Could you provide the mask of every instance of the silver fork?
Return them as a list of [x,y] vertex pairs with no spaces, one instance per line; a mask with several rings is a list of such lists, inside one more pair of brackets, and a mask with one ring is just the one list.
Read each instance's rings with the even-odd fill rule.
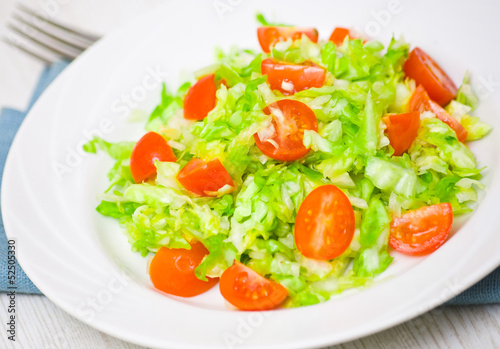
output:
[[7,26],[11,31],[11,35],[2,37],[2,40],[31,56],[39,60],[48,65],[61,60],[71,61],[98,40],[99,36],[64,25],[50,18],[46,15],[38,13],[20,4],[19,3]]

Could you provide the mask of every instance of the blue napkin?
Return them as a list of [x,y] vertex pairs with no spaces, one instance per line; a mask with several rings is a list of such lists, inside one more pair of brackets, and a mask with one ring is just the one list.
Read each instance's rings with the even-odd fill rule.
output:
[[447,305],[460,305],[485,304],[500,303],[500,266],[479,282],[444,304]]
[[[0,292],[8,292],[14,290],[8,287],[16,286],[15,293],[42,294],[26,275],[17,263],[15,265],[15,280],[14,284],[9,284],[8,273],[8,243],[3,224],[1,204],[0,205]],[[22,112],[14,109],[4,108],[0,114],[0,182],[1,184],[6,158],[15,135],[23,120],[27,112]],[[29,110],[34,103],[45,89],[68,64],[67,62],[59,62],[44,70],[36,87],[34,93],[27,110]]]
[[[500,267],[481,281],[445,304],[450,305],[484,304],[493,303],[500,303]],[[27,112],[4,108],[0,114],[0,183],[2,178],[3,170],[8,151],[15,135]],[[2,219],[0,213],[0,292],[7,292],[9,287],[7,275],[7,240],[4,229]],[[54,65],[45,69],[36,88],[28,108],[29,109],[52,80],[67,66],[67,62],[55,63]],[[21,268],[17,265],[16,272],[16,281],[17,293],[41,293],[33,284],[24,273]]]

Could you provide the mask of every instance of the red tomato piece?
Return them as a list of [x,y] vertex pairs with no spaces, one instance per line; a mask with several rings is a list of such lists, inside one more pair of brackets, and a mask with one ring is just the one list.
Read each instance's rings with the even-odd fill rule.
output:
[[185,97],[183,105],[184,109],[184,118],[192,120],[201,120],[205,118],[211,110],[215,109],[216,101],[216,92],[217,90],[215,82],[215,74],[211,74],[200,78],[189,90]]
[[186,190],[201,196],[217,196],[217,191],[226,185],[234,187],[234,183],[229,174],[219,159],[215,158],[207,162],[201,159],[193,158],[181,169],[177,176],[177,180],[184,186]]
[[195,274],[195,269],[209,252],[200,242],[193,242],[190,250],[184,249],[170,249],[162,246],[156,253],[151,262],[149,268],[149,274],[155,288],[169,294],[182,297],[192,297],[203,293],[211,288],[218,282],[218,278],[208,278],[207,276],[208,281],[204,281],[197,278]]
[[278,283],[267,279],[243,264],[236,261],[231,267],[225,270],[221,277],[219,286],[222,296],[230,303],[234,306],[242,310],[247,310],[251,311],[260,310],[268,310],[273,309],[281,305],[286,299],[288,295],[288,290]]
[[423,86],[419,85],[412,95],[409,102],[409,111],[419,111],[420,113],[424,111],[429,111],[435,114],[437,118],[438,118],[452,128],[455,132],[459,141],[463,142],[466,140],[468,133],[462,125],[452,116],[444,109],[438,104],[432,100],[430,98]]
[[346,36],[352,37],[349,29],[341,27],[336,27],[333,31],[329,39],[329,41],[333,42],[334,44],[338,46],[342,44]]
[[177,159],[171,148],[167,143],[167,142],[160,134],[153,132],[148,132],[138,141],[133,150],[131,155],[130,164],[131,173],[135,183],[140,183],[154,176],[157,171],[154,161],[157,160],[164,162],[175,162]]
[[455,132],[459,141],[463,142],[467,139],[468,133],[465,129],[459,122],[459,121],[452,116],[444,109],[438,104],[431,100],[428,103],[428,110],[435,114],[438,118],[452,128]]
[[320,260],[330,260],[339,256],[348,248],[353,238],[355,229],[355,222],[354,211],[350,202],[346,195],[337,187],[333,185],[323,185],[310,192],[302,203],[298,211],[295,226],[295,241],[298,249],[305,257]]
[[[341,27],[336,27],[333,31],[329,39],[329,41],[333,42],[336,46],[338,46],[342,45],[346,37],[348,37],[351,39],[359,39],[358,35],[354,35],[350,29]],[[365,40],[362,42],[364,43],[367,41]]]
[[315,28],[307,27],[296,27],[274,26],[262,26],[257,29],[257,33],[259,42],[262,49],[265,53],[270,53],[271,47],[279,41],[284,41],[290,38],[293,40],[301,39],[303,33],[304,34],[309,37],[312,42],[317,43],[318,39],[318,32]]
[[282,99],[264,108],[263,112],[268,115],[272,115],[272,122],[268,129],[271,135],[268,139],[261,140],[259,134],[255,134],[254,137],[256,144],[263,154],[277,160],[284,161],[294,161],[306,155],[310,151],[303,144],[304,130],[312,130],[317,131],[318,125],[316,117],[313,111],[304,103],[294,100]]
[[382,118],[387,126],[387,135],[394,150],[394,156],[398,156],[404,153],[410,147],[417,136],[420,123],[420,113],[416,111],[402,114],[388,114]]
[[410,52],[409,56],[404,65],[404,71],[407,77],[414,79],[418,85],[422,85],[428,93],[429,97],[443,107],[456,97],[457,91],[457,87],[451,79],[432,58],[419,48],[417,47]]
[[408,109],[411,111],[417,111],[421,113],[421,112],[428,111],[428,102],[430,99],[427,93],[422,85],[418,85],[418,86],[413,92],[408,103]]
[[453,215],[452,206],[448,203],[434,205],[420,208],[412,211],[408,211],[400,217],[394,218],[391,224],[391,232],[389,244],[395,250],[405,254],[418,256],[428,254],[438,249],[446,240],[449,234],[453,220]]
[[273,58],[268,58],[261,62],[261,70],[263,75],[267,75],[267,80],[271,88],[271,89],[280,91],[285,95],[290,95],[303,90],[315,87],[322,87],[325,79],[325,69],[322,68],[311,62],[306,62],[302,64],[294,64],[277,60]]
[[[350,29],[341,27],[336,27],[338,28],[335,28],[331,35],[329,39],[329,41],[333,42],[336,46],[338,46],[342,45],[346,37],[348,37],[351,39],[362,39],[357,35],[353,34],[353,33]],[[364,39],[363,44],[368,40]]]

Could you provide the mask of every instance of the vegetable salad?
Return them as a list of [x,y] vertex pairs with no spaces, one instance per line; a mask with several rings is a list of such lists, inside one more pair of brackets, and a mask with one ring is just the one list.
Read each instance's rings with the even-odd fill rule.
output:
[[363,38],[347,28],[335,28],[328,41],[318,40],[318,31],[313,28],[273,25],[258,15],[261,24],[256,33],[262,51],[233,48],[226,52],[216,49],[216,63],[195,73],[196,78],[170,93],[164,84],[160,102],[150,115],[145,127],[147,133],[137,142],[110,143],[97,137],[83,147],[89,152],[105,151],[117,161],[108,174],[110,185],[96,211],[118,220],[134,251],[144,256],[152,255],[149,272],[153,285],[162,292],[183,297],[195,296],[218,284],[223,298],[241,310],[258,310],[309,305],[325,301],[346,289],[368,285],[392,263],[395,254],[426,255],[438,249],[448,237],[454,216],[470,212],[470,204],[476,200],[482,171],[466,143],[486,136],[491,127],[471,115],[478,103],[466,75],[459,89],[437,63],[420,48],[413,48],[402,39],[393,38],[386,48],[380,42]]

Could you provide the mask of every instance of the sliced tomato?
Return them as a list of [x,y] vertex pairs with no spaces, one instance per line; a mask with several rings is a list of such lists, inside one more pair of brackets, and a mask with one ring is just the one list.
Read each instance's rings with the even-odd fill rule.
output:
[[243,264],[236,261],[231,267],[225,270],[220,279],[220,290],[223,297],[234,306],[242,310],[247,310],[251,311],[260,310],[268,310],[273,309],[281,305],[286,299],[288,295],[288,291],[280,284],[267,279]]
[[[342,45],[346,37],[348,37],[351,39],[358,39],[359,37],[352,33],[351,29],[340,27],[336,27],[333,31],[329,39],[329,41],[333,42],[334,44],[338,46]],[[365,40],[364,39],[363,43],[367,41]]]
[[452,116],[444,109],[438,104],[435,101],[431,100],[425,89],[421,84],[415,90],[412,95],[409,102],[409,110],[412,111],[419,111],[417,112],[429,111],[435,114],[437,118],[438,118],[452,128],[455,132],[459,141],[464,142],[466,139],[468,134],[464,127]]
[[271,89],[280,91],[285,95],[290,95],[303,90],[315,87],[322,87],[325,79],[325,69],[322,68],[311,62],[306,62],[302,64],[294,64],[277,60],[273,58],[269,58],[262,61],[261,66],[262,75],[267,75],[267,80],[271,88]]
[[132,152],[130,162],[130,170],[135,183],[140,183],[154,176],[157,171],[154,161],[157,160],[164,162],[168,161],[173,163],[177,160],[175,155],[165,139],[160,134],[153,132],[148,132],[136,144]]
[[198,295],[210,289],[218,282],[218,278],[208,278],[207,276],[208,281],[204,281],[197,278],[195,274],[195,269],[209,252],[200,242],[193,242],[190,250],[184,249],[173,249],[162,247],[157,251],[150,264],[149,269],[149,274],[155,288],[169,294],[182,297],[190,297]]
[[320,260],[330,260],[339,256],[348,248],[354,236],[355,222],[354,211],[350,202],[346,195],[337,187],[333,185],[323,185],[310,192],[302,203],[298,211],[295,223],[295,241],[298,249],[305,257]]
[[458,120],[452,116],[444,109],[438,104],[431,100],[428,103],[428,110],[435,114],[438,118],[452,128],[455,132],[459,141],[463,142],[467,139],[468,133]]
[[420,123],[420,114],[417,110],[413,112],[398,114],[388,114],[382,118],[387,126],[387,135],[394,150],[394,154],[392,155],[398,156],[404,153],[410,147],[417,136]]
[[428,102],[430,99],[425,89],[422,85],[418,85],[416,89],[413,92],[408,103],[408,109],[411,111],[417,111],[421,113],[425,111],[428,111]]
[[227,185],[234,187],[234,183],[229,174],[219,159],[215,158],[207,162],[201,159],[193,158],[181,169],[177,176],[177,180],[183,185],[186,190],[201,196],[218,196],[218,190]]
[[414,79],[418,85],[422,85],[428,93],[430,98],[442,106],[447,104],[456,97],[457,92],[457,88],[451,79],[432,58],[419,48],[417,47],[410,52],[409,56],[404,65],[404,71],[407,77]]
[[411,211],[407,212],[401,216],[393,219],[391,223],[391,230],[389,244],[394,250],[410,255],[425,255],[435,251],[445,242],[449,234],[453,220],[453,215],[452,206],[448,203],[443,203],[435,205],[424,207]]
[[340,27],[336,27],[333,31],[329,39],[329,41],[333,42],[337,46],[342,44],[347,36],[352,37],[350,34],[350,30],[346,28]]
[[[274,159],[282,161],[294,161],[306,155],[310,151],[303,144],[304,130],[312,130],[317,131],[318,125],[316,117],[313,111],[304,103],[294,100],[282,99],[264,108],[263,112],[268,115],[272,115],[272,122],[267,129],[254,135],[255,143],[262,153]],[[270,135],[265,139],[261,139],[259,135]]]
[[215,74],[211,74],[200,78],[189,90],[184,99],[184,118],[192,120],[201,120],[205,118],[211,110],[215,109],[216,101],[216,92],[217,90],[215,82]]
[[316,43],[318,40],[318,32],[315,28],[309,27],[297,27],[275,26],[262,26],[257,29],[257,33],[259,42],[262,49],[265,53],[269,53],[271,51],[271,47],[279,41],[283,41],[289,38],[296,40],[301,38],[304,33],[311,41]]
[[342,45],[346,37],[348,37],[351,39],[363,39],[363,43],[364,43],[368,40],[359,37],[359,36],[353,33],[350,29],[341,27],[336,27],[333,31],[329,39],[329,41],[333,42],[336,46],[338,46]]

